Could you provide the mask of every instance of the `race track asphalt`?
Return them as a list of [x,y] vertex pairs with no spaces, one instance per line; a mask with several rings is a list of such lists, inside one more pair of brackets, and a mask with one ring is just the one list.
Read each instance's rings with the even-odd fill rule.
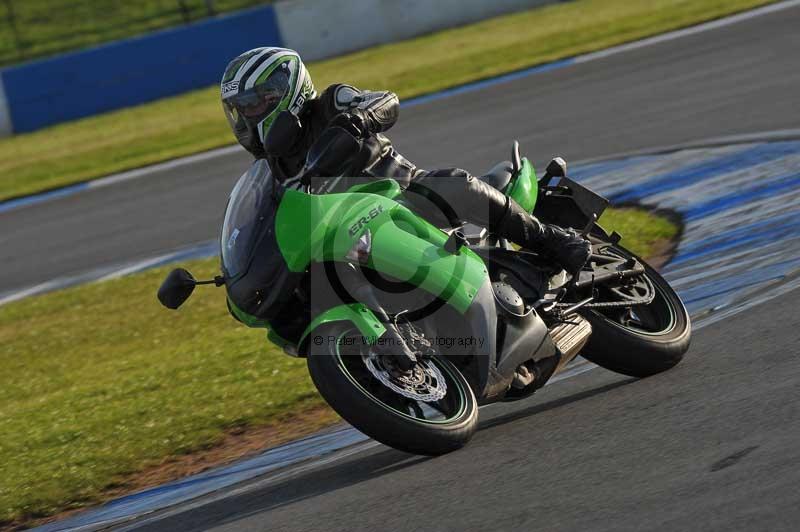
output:
[[[140,530],[696,530],[796,530],[800,521],[800,406],[800,315],[796,290],[747,311],[697,330],[686,361],[671,371],[640,381],[597,369],[549,386],[531,400],[487,407],[481,411],[481,430],[464,450],[434,459],[412,456],[380,446],[322,466],[277,479],[214,501],[130,526]],[[553,153],[577,159],[719,136],[800,127],[800,7],[708,32],[515,81],[405,110],[393,136],[399,149],[425,166],[461,165],[477,171],[504,157],[514,136],[540,165]],[[140,179],[0,215],[4,271],[0,292],[102,264],[169,251],[180,245],[214,237],[228,190],[247,163],[246,157],[228,156],[167,175]]]
[[[720,136],[798,127],[800,31],[800,6],[719,29],[569,67],[404,109],[391,135],[400,151],[424,167],[461,166],[477,173],[508,157],[511,140],[518,137],[525,153],[541,167],[554,154],[574,160],[613,154],[618,152]],[[15,210],[0,214],[0,293],[99,268],[169,252],[180,246],[208,241],[217,235],[227,196],[235,181],[248,165],[249,158],[242,152]]]
[[687,359],[671,371],[640,381],[597,369],[547,387],[534,399],[509,405],[493,405],[481,410],[481,429],[467,447],[455,453],[433,459],[408,455],[382,446],[329,465],[139,527],[134,529],[160,531],[213,530],[225,531],[396,530],[577,530],[605,531],[680,530],[796,530],[800,519],[800,445],[800,406],[798,402],[800,323],[797,308],[798,290],[751,310],[699,330]]

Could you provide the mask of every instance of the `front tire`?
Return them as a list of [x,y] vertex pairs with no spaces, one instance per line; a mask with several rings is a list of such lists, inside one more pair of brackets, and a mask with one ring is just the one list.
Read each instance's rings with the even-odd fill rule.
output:
[[307,363],[312,380],[322,396],[335,411],[358,430],[380,442],[405,452],[426,455],[441,455],[458,449],[469,441],[477,428],[478,412],[477,402],[466,380],[456,367],[444,357],[427,358],[425,363],[434,364],[445,380],[447,389],[446,394],[440,400],[419,403],[395,393],[372,375],[364,362],[368,349],[350,323],[334,323],[314,333],[314,339],[323,338],[322,343],[312,342],[309,348]]
[[678,364],[688,350],[691,338],[691,323],[688,313],[679,297],[663,277],[645,262],[619,246],[611,246],[616,253],[635,258],[645,267],[645,275],[655,288],[655,297],[650,304],[630,307],[629,316],[636,315],[639,321],[629,319],[619,310],[604,311],[599,309],[587,310],[581,314],[592,324],[593,332],[587,345],[581,353],[584,357],[600,366],[615,372],[636,377],[647,377],[667,370]]

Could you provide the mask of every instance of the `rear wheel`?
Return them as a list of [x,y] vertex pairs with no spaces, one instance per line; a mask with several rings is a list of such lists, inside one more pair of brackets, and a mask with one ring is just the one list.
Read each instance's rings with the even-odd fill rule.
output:
[[610,245],[603,252],[627,258],[636,258],[645,268],[644,274],[626,285],[613,288],[601,288],[601,301],[635,301],[648,293],[653,296],[650,303],[622,307],[596,308],[581,313],[592,325],[593,332],[587,345],[581,353],[587,359],[607,369],[630,376],[645,377],[667,370],[679,363],[689,348],[691,336],[691,325],[689,316],[680,298],[661,275],[643,261],[620,246]]
[[477,402],[467,382],[455,366],[443,357],[435,356],[421,359],[410,372],[401,372],[385,357],[377,356],[350,323],[337,323],[317,332],[314,338],[323,340],[318,346],[314,341],[310,347],[307,363],[312,379],[320,393],[336,412],[360,431],[385,444],[400,450],[416,454],[439,455],[458,449],[468,442],[476,430],[478,415]]

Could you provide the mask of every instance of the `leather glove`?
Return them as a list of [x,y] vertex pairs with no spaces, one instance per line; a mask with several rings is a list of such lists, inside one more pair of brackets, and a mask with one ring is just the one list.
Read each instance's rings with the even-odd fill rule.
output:
[[365,120],[362,114],[356,111],[352,112],[346,113],[340,113],[333,118],[329,124],[329,127],[339,127],[347,131],[358,139],[366,138],[370,133]]

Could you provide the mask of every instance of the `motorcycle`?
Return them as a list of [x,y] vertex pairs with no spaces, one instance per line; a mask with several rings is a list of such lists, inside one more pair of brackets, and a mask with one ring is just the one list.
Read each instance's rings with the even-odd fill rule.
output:
[[[171,271],[157,293],[166,308],[177,309],[200,283],[226,287],[229,312],[246,326],[268,328],[268,339],[292,355],[306,358],[311,379],[326,402],[354,427],[382,443],[410,453],[440,455],[465,446],[477,429],[478,405],[527,398],[565,368],[579,354],[602,367],[630,376],[645,377],[673,368],[688,350],[691,333],[690,317],[676,293],[654,268],[620,245],[621,235],[605,231],[597,221],[610,202],[568,177],[565,161],[553,158],[540,180],[514,141],[511,162],[502,163],[482,179],[502,191],[542,221],[579,229],[592,245],[591,259],[577,275],[570,275],[541,253],[519,248],[478,226],[436,227],[410,208],[397,181],[390,179],[345,184],[329,194],[311,194],[276,182],[265,161],[259,160],[237,181],[228,201],[220,239],[221,275],[200,282],[182,268]],[[329,128],[309,152],[300,180],[346,175],[346,156],[358,141],[340,128]]]

